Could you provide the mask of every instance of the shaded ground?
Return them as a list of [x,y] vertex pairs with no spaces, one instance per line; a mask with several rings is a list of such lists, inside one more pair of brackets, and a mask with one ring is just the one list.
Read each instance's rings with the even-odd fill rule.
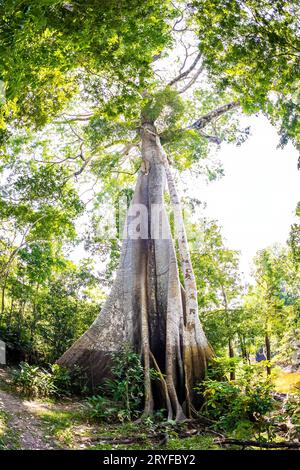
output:
[[1,421],[0,440],[0,448],[7,449],[31,449],[35,450],[40,449],[53,449],[57,448],[54,440],[45,434],[41,421],[31,413],[27,406],[27,402],[19,399],[4,391],[0,390],[0,417]]
[[[122,423],[92,422],[88,417],[83,403],[79,401],[65,400],[57,402],[42,400],[28,400],[16,394],[10,383],[10,378],[5,370],[0,369],[0,449],[31,449],[35,450],[52,449],[95,449],[104,450],[125,449],[204,450],[217,450],[221,448],[220,438],[224,437],[204,422],[200,423],[188,423],[183,427],[171,425],[169,429],[162,426],[158,427],[152,421],[142,423],[126,422]],[[283,391],[295,389],[299,376],[283,372],[277,375],[276,386],[279,402],[285,399],[286,395]],[[278,435],[280,440],[290,439],[290,430],[294,427],[289,423],[282,423],[282,436]],[[227,444],[226,449],[233,447]]]
[[128,422],[121,424],[96,423],[90,422],[85,413],[82,403],[69,401],[57,402],[34,400],[27,400],[15,394],[10,385],[9,377],[5,370],[0,369],[0,449],[32,449],[36,450],[51,449],[96,449],[103,450],[126,449],[184,449],[193,450],[220,449],[218,445],[214,443],[214,436],[199,432],[195,429],[187,430],[187,436],[183,439],[173,428],[171,439],[164,431],[158,432],[150,422],[143,425],[138,423]]

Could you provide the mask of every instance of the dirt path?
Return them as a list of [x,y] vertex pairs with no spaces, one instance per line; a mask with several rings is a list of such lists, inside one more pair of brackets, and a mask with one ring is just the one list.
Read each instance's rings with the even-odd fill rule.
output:
[[[26,450],[24,449],[37,450],[56,449],[58,446],[52,437],[45,434],[41,421],[34,413],[34,403],[15,396],[8,392],[3,390],[0,388],[0,412],[4,413],[7,429],[0,429],[0,441],[4,439],[5,441],[5,448],[12,449],[16,448]],[[0,386],[1,388],[1,381],[6,382],[7,378],[6,372],[2,369],[0,369]]]
[[8,442],[8,448],[15,448],[17,440],[18,442],[17,447],[20,449],[31,449],[36,450],[53,449],[57,448],[52,438],[44,435],[40,420],[29,411],[26,405],[26,401],[23,402],[21,399],[17,398],[6,392],[0,390],[0,410],[5,412],[8,417],[9,434],[14,437],[10,440],[13,442]]

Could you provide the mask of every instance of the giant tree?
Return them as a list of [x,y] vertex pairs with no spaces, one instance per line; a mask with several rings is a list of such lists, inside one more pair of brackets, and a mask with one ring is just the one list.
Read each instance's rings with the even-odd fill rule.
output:
[[[16,36],[13,46],[25,61],[27,51],[19,50],[20,21],[25,23],[21,29],[35,45],[33,53],[37,67],[33,67],[34,78],[28,87],[13,85],[3,114],[15,129],[33,125],[40,127],[46,123],[43,93],[35,95],[34,89],[45,91],[58,106],[50,107],[51,123],[35,134],[35,144],[31,147],[24,140],[22,149],[39,167],[61,165],[67,168],[66,183],[72,178],[78,181],[86,174],[93,187],[99,183],[101,191],[110,196],[137,176],[135,188],[127,214],[120,260],[113,287],[101,312],[93,324],[59,360],[60,364],[71,367],[76,364],[86,369],[92,385],[97,385],[109,375],[111,353],[129,343],[143,358],[145,382],[145,415],[151,414],[155,406],[166,407],[169,418],[181,419],[192,413],[196,400],[193,390],[195,383],[202,379],[212,353],[199,319],[196,283],[173,172],[191,167],[200,169],[211,145],[236,136],[237,127],[230,117],[238,104],[233,95],[228,96],[208,88],[197,40],[191,28],[190,7],[182,1],[183,10],[170,6],[169,2],[147,2],[140,11],[128,2],[111,2],[98,10],[98,2],[90,1],[86,15],[81,3],[46,2],[45,25],[36,21],[36,10],[31,6],[6,20]],[[52,81],[54,68],[56,80],[77,85],[77,90],[66,97]],[[166,186],[173,210],[176,244],[173,239],[165,203]],[[7,126],[5,130],[4,148],[8,159],[10,152],[9,132],[13,130]],[[4,68],[8,76],[14,68],[8,58]],[[67,60],[60,62],[62,47],[68,50]],[[159,380],[152,382],[152,368],[157,370]],[[81,30],[75,24],[86,19],[88,24]],[[93,29],[102,27],[101,42]],[[39,40],[42,36],[47,41],[42,48]],[[20,69],[24,70],[24,64],[19,62]],[[43,78],[46,86],[41,87]]]

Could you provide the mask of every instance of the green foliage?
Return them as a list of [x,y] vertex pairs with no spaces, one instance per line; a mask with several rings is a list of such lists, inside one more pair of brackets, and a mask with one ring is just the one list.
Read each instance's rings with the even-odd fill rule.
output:
[[199,309],[203,310],[203,323],[209,340],[213,346],[217,353],[223,353],[223,349],[228,345],[228,341],[233,339],[237,334],[240,327],[242,318],[240,301],[239,298],[242,291],[242,284],[239,271],[239,253],[226,247],[221,234],[220,229],[216,222],[203,219],[200,224],[196,227],[195,241],[192,246],[193,251],[191,256],[197,281]]
[[52,375],[50,372],[40,368],[37,366],[32,366],[26,363],[21,363],[20,369],[13,372],[13,384],[17,389],[20,393],[28,397],[35,398],[45,398],[53,396],[57,394],[57,389],[54,383]]
[[89,397],[86,401],[86,411],[88,416],[93,420],[105,420],[109,422],[113,422],[117,420],[123,421],[123,411],[121,407],[118,403],[115,403],[104,396],[100,395],[94,395],[96,396]]
[[41,127],[61,110],[80,87],[90,88],[90,94],[103,102],[102,87],[115,88],[116,94],[112,101],[117,114],[139,97],[139,86],[149,77],[152,58],[169,40],[167,21],[173,14],[173,9],[168,1],[147,1],[125,0],[120,3],[116,0],[100,3],[95,0],[68,2],[53,0],[39,2],[12,0],[2,1],[0,10],[1,42],[0,73],[6,84],[6,102],[2,108],[2,128],[11,120],[20,125],[34,124]]
[[283,406],[283,417],[279,415],[276,419],[280,422],[285,420],[291,423],[292,426],[289,434],[289,438],[292,439],[299,437],[300,427],[300,397],[299,393],[297,394],[288,396]]
[[[292,224],[288,243],[292,251],[292,255],[295,263],[298,268],[300,265],[300,225],[299,223],[295,223],[293,224]],[[295,213],[298,218],[300,217],[300,201],[297,205]]]
[[52,376],[54,385],[57,391],[56,395],[61,397],[68,396],[86,396],[89,392],[87,384],[87,379],[86,374],[78,365],[74,365],[72,369],[68,369],[58,365],[59,364],[53,364],[50,368],[50,372]]
[[54,263],[52,258],[45,260],[44,254],[48,250],[43,250],[41,255],[32,264],[32,257],[23,257],[19,260],[15,260],[12,271],[5,281],[5,297],[2,303],[2,315],[0,319],[1,338],[6,341],[8,350],[8,361],[12,363],[19,360],[25,360],[35,363],[44,363],[54,362],[64,352],[67,345],[71,345],[86,329],[92,322],[99,312],[101,295],[97,280],[90,270],[89,264],[86,266],[82,265],[78,268],[72,263],[60,257],[56,258]]
[[95,419],[105,419],[109,421],[117,420],[121,421],[134,419],[140,414],[143,402],[144,390],[144,373],[142,363],[139,355],[133,352],[128,346],[119,352],[114,354],[112,360],[113,360],[112,371],[113,378],[107,379],[101,388],[102,394],[97,396],[93,396],[87,400],[87,407],[89,415]]
[[12,377],[12,381],[13,385],[21,394],[31,398],[47,398],[52,397],[56,398],[73,395],[81,396],[86,394],[88,390],[86,386],[86,377],[82,370],[78,367],[74,367],[71,371],[56,364],[51,365],[49,369],[38,367],[25,362],[20,364],[19,369],[13,370]]
[[299,148],[299,72],[299,37],[298,33],[300,10],[298,1],[251,0],[246,2],[242,2],[238,0],[195,0],[193,4],[198,28],[200,50],[204,53],[204,61],[212,77],[219,85],[221,89],[231,89],[238,96],[245,111],[250,113],[263,110],[274,124],[278,124],[281,137],[280,144],[285,145],[289,139]]
[[243,365],[239,371],[238,377],[236,381],[220,380],[213,378],[208,378],[195,389],[203,395],[205,400],[202,411],[205,415],[216,421],[216,426],[237,436],[241,433],[245,434],[246,430],[250,431],[250,435],[257,432],[260,437],[261,433],[269,430],[268,421],[265,419],[275,407],[275,402],[272,396],[273,385],[270,380],[266,378],[265,373],[261,366],[256,365],[250,366]]
[[194,436],[187,439],[177,438],[171,438],[163,448],[170,451],[175,450],[214,450],[218,450],[221,448],[215,444],[212,436],[206,435],[200,435],[198,436]]
[[175,126],[182,118],[183,114],[185,110],[185,105],[183,100],[177,91],[168,86],[162,90],[153,94],[147,101],[144,106],[143,110],[143,114],[151,121],[155,122],[162,118],[162,114],[164,114],[164,126],[168,127]]

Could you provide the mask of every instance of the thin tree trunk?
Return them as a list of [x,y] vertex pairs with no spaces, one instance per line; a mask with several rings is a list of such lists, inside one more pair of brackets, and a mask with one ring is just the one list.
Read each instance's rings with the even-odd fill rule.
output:
[[[221,287],[224,304],[224,311],[226,323],[226,325],[228,333],[228,349],[229,357],[230,359],[235,357],[233,345],[233,341],[232,336],[230,321],[228,307],[228,303],[226,291],[223,284],[222,286],[221,286]],[[231,369],[230,372],[230,380],[235,380],[235,371]],[[232,363],[231,366],[232,368]]]
[[[265,337],[266,356],[267,361],[270,362],[271,360],[271,344],[269,334],[270,333],[266,332]],[[271,369],[270,365],[267,365],[266,369],[268,377],[270,374],[271,376]]]
[[4,314],[5,304],[5,292],[6,286],[5,283],[2,287],[1,292],[1,318],[2,318]]
[[244,337],[240,334],[238,335],[241,351],[242,357],[244,361],[245,362],[249,364],[250,364],[249,351],[248,353],[247,348],[246,346]]
[[39,283],[37,283],[35,289],[35,295],[33,300],[32,309],[32,318],[30,330],[30,337],[32,343],[35,334],[37,321],[38,320],[37,315],[37,298],[39,290]]
[[[228,346],[229,358],[233,358],[235,357],[234,350],[231,338],[229,338],[228,342]],[[232,370],[230,372],[230,380],[233,381],[235,380],[235,372],[236,371]]]
[[9,313],[6,320],[6,325],[7,331],[10,331],[11,327],[11,323],[13,314],[13,310],[15,301],[14,294],[14,290],[12,287],[11,296],[11,302],[10,306]]
[[7,282],[7,275],[5,275],[3,280],[3,284],[1,290],[1,317],[3,317],[5,308],[5,294]]

